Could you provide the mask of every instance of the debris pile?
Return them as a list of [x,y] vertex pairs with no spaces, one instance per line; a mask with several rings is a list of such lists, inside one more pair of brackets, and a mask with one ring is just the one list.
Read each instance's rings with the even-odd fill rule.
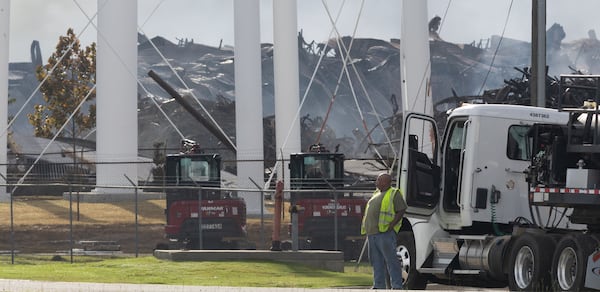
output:
[[[301,124],[303,149],[317,142],[333,149],[337,147],[349,158],[373,157],[371,146],[386,143],[385,130],[392,141],[398,138],[401,116],[400,60],[399,55],[400,40],[354,39],[344,37],[321,43],[305,40],[300,32],[298,39],[300,66],[300,98],[307,96],[298,114]],[[224,158],[226,168],[235,157],[214,137],[177,103],[171,100],[157,84],[145,74],[150,70],[157,72],[196,108],[202,109],[193,96],[198,99],[228,136],[235,142],[235,102],[234,55],[232,47],[211,47],[185,40],[175,44],[159,36],[151,39],[141,35],[138,48],[139,108],[139,147],[148,151],[141,151],[139,155],[151,157],[155,143],[162,142],[170,152],[176,152],[181,139],[171,124],[160,111],[165,112],[185,137],[200,142],[204,149],[219,151]],[[494,36],[467,44],[457,44],[445,41],[437,32],[436,22],[433,18],[430,27],[431,73],[431,88],[437,118],[443,123],[446,111],[466,101],[475,102],[526,104],[530,101],[529,90],[530,43]],[[585,39],[564,43],[564,31],[560,25],[553,25],[548,32],[548,106],[555,107],[556,75],[575,72],[591,74],[600,72],[600,43],[592,30]],[[265,159],[272,162],[275,156],[273,64],[273,44],[262,44],[263,103],[265,146]],[[31,64],[11,64],[10,97],[17,101],[9,107],[9,114],[15,114],[37,85]],[[23,122],[14,124],[12,131],[32,133]],[[336,97],[324,126],[330,103]],[[41,57],[36,55],[34,61],[38,63]],[[343,58],[350,51],[346,63]],[[378,117],[384,125],[378,126]],[[161,105],[159,111],[154,101]]]

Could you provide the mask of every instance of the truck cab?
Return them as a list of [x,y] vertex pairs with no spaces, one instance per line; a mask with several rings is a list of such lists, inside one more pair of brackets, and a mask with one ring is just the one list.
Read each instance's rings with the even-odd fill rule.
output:
[[[528,207],[521,202],[527,202],[528,190],[526,179],[526,171],[530,163],[530,143],[527,134],[533,123],[566,124],[569,115],[555,110],[533,107],[505,105],[467,105],[454,110],[449,117],[445,133],[438,143],[435,121],[420,115],[409,114],[407,122],[409,132],[402,158],[400,173],[413,173],[410,168],[417,170],[415,180],[408,174],[406,187],[407,202],[410,207],[409,213],[426,215],[436,211],[440,218],[440,223],[444,230],[469,230],[474,234],[486,232],[489,223],[505,224],[524,214],[529,213]],[[417,188],[427,186],[424,181],[435,182],[438,186],[435,191],[423,192]],[[432,170],[439,168],[439,172],[423,171],[422,162],[431,163]],[[410,145],[411,140],[418,140],[418,149]],[[428,128],[427,136],[420,134],[420,128]],[[432,195],[439,191],[439,198]]]
[[526,173],[530,164],[531,142],[527,134],[532,125],[537,123],[567,124],[568,114],[551,109],[524,106],[481,104],[461,106],[450,113],[444,134],[440,138],[435,121],[431,117],[416,113],[408,113],[405,117],[402,151],[398,174],[399,187],[405,196],[408,207],[404,220],[411,224],[404,224],[399,236],[398,254],[407,272],[413,271],[408,288],[424,288],[425,278],[445,279],[462,275],[473,276],[502,282],[505,278],[502,261],[489,259],[506,256],[508,237],[502,236],[511,234],[516,223],[534,222],[534,213],[548,213],[543,207],[532,211],[529,204],[527,177]]

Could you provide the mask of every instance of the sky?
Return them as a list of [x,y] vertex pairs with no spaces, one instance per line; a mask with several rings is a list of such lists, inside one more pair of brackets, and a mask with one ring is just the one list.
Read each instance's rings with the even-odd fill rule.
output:
[[[9,57],[11,62],[25,62],[30,60],[30,45],[33,40],[39,40],[42,50],[42,57],[46,60],[53,51],[59,37],[66,34],[67,28],[72,27],[84,46],[96,41],[96,30],[88,21],[83,11],[91,17],[96,13],[97,0],[10,0],[10,48]],[[174,42],[183,38],[193,39],[195,43],[216,46],[220,44],[234,46],[233,0],[138,0],[138,24],[140,31],[149,37],[162,36]],[[503,33],[505,37],[526,41],[531,39],[531,0],[428,0],[428,20],[436,15],[443,18],[439,36],[448,42],[463,43],[478,42]],[[329,38],[332,26],[327,13],[335,17],[341,9],[337,29],[343,35],[387,40],[400,37],[401,0],[297,0],[298,12],[298,26],[307,41],[323,42]],[[547,0],[547,28],[554,23],[561,23],[566,33],[565,42],[585,38],[589,29],[600,30],[600,0]],[[261,42],[272,42],[273,0],[260,0],[261,10]]]

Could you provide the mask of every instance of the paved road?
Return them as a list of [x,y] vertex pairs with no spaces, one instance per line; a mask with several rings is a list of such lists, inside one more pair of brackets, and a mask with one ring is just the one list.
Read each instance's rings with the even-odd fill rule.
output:
[[92,292],[132,292],[136,291],[151,292],[160,292],[164,291],[173,292],[234,292],[242,291],[247,292],[294,292],[311,291],[335,292],[339,291],[348,292],[357,291],[364,292],[366,289],[318,289],[296,288],[279,288],[247,287],[225,287],[203,286],[168,285],[150,284],[115,284],[93,283],[82,283],[33,281],[23,280],[0,280],[0,291],[27,291],[36,292],[40,291],[49,292],[77,292],[81,291]]
[[[89,292],[132,292],[136,291],[151,292],[161,292],[165,291],[172,292],[271,292],[363,292],[369,288],[342,288],[320,289],[298,288],[276,288],[254,287],[225,287],[203,286],[168,285],[152,284],[117,284],[69,282],[54,282],[40,281],[18,280],[0,279],[0,292],[8,291],[12,292],[16,291],[35,292],[78,292],[82,291]],[[427,290],[431,291],[507,291],[507,289],[486,289],[467,287],[447,286],[434,284],[429,284]]]

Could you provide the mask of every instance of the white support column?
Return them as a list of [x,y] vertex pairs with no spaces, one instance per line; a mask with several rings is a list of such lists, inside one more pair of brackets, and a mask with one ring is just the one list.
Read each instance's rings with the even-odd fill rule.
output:
[[[9,63],[9,35],[10,13],[10,0],[0,0],[0,131],[5,134],[0,136],[0,175],[0,183],[5,185],[6,181],[2,177],[6,177],[7,173],[7,169],[6,165],[7,161],[7,134],[8,102],[8,85]],[[6,191],[6,187],[0,187],[0,201],[5,202],[10,200],[9,194]]]
[[[236,141],[237,147],[237,188],[256,189],[250,178],[261,187],[264,185],[263,122],[262,99],[262,81],[260,35],[260,0],[235,0],[234,7],[235,44],[234,48],[235,60],[234,64],[235,70]],[[260,193],[256,192],[243,192],[239,194],[246,201],[247,213],[256,215],[261,214],[262,207]]]
[[429,41],[427,13],[427,1],[419,0],[402,0],[401,31],[401,47],[400,51],[401,55],[400,61],[401,68],[402,104],[404,112],[409,111],[423,113],[433,115],[433,110],[430,86],[430,76],[431,74]]
[[289,163],[290,153],[301,152],[301,147],[299,117],[295,116],[299,106],[299,75],[297,13],[297,0],[278,0],[273,2],[273,15],[274,79],[275,112],[276,132],[276,142],[277,160],[281,162],[282,156],[286,162],[277,169],[278,179],[284,181],[285,185],[285,189],[289,189],[290,184],[289,177]]
[[95,191],[99,193],[133,193],[134,189],[119,189],[103,188],[103,186],[131,186],[125,175],[137,184],[137,150],[138,146],[137,97],[137,0],[98,0],[97,74],[97,95],[96,99],[97,109],[97,187]]
[[[402,3],[400,61],[401,65],[402,107],[404,115],[408,112],[416,112],[428,115],[433,117],[433,109],[431,91],[431,73],[429,39],[429,33],[427,15],[427,1],[419,0],[403,0]],[[431,135],[425,135],[419,142],[420,150],[426,153],[431,153],[432,147]],[[416,125],[412,124],[410,131],[415,133],[422,132],[429,132],[434,129],[423,129],[424,125]]]

